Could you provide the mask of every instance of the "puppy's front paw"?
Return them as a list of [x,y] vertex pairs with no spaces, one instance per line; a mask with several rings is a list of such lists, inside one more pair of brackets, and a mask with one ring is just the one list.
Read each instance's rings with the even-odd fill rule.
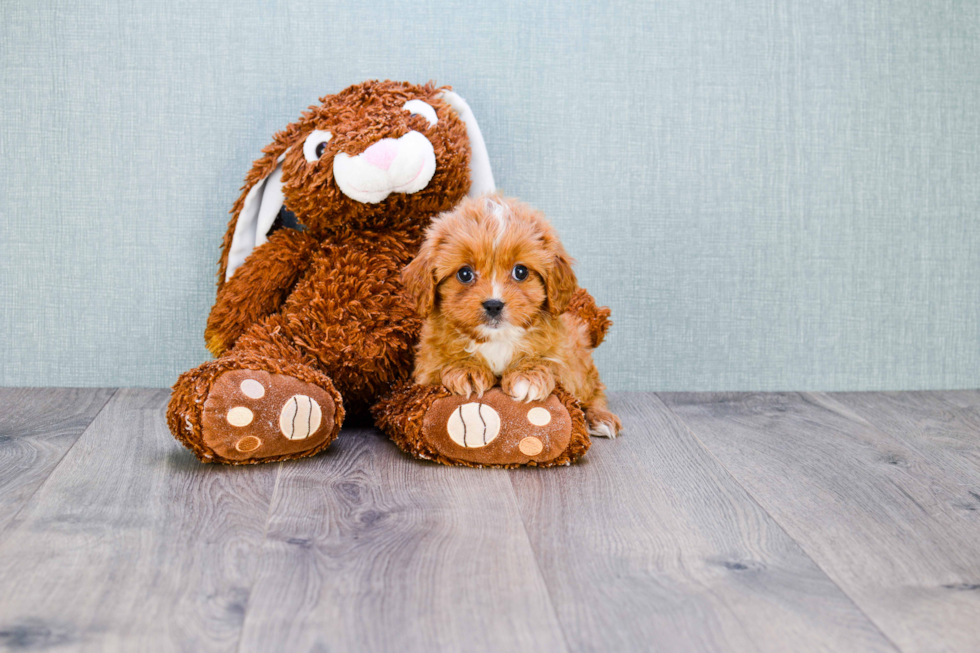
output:
[[519,369],[506,373],[503,377],[501,385],[503,391],[518,401],[542,401],[552,394],[555,387],[555,380],[552,371],[544,366],[528,369]]
[[444,370],[441,377],[443,385],[449,390],[455,394],[466,396],[467,398],[474,394],[481,398],[486,391],[493,387],[496,382],[496,377],[488,369],[477,367],[451,367]]
[[613,438],[617,437],[622,428],[621,421],[615,414],[604,408],[587,408],[585,413],[589,434],[595,436]]

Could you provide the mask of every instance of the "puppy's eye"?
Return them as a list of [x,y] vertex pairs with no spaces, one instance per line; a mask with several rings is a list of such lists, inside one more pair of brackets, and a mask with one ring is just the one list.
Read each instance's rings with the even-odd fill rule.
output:
[[309,135],[304,143],[303,149],[305,159],[311,163],[316,162],[323,154],[326,148],[327,144],[331,139],[332,135],[329,131],[315,130]]
[[434,108],[430,105],[420,100],[410,100],[403,105],[403,109],[408,111],[413,115],[422,115],[428,122],[430,127],[438,123],[438,119]]
[[472,282],[475,278],[475,274],[470,267],[465,266],[457,271],[456,277],[459,281],[464,284],[468,284]]
[[513,268],[512,273],[513,278],[517,281],[522,281],[526,279],[528,275],[528,269],[524,265],[518,264]]

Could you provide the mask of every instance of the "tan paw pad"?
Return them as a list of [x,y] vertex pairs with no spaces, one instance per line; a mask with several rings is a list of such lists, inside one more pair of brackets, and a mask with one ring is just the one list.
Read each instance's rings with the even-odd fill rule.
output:
[[261,444],[261,440],[254,436],[246,436],[237,442],[235,446],[236,450],[243,453],[247,453],[256,450]]
[[244,427],[250,424],[254,418],[253,412],[248,408],[241,406],[237,406],[229,410],[226,418],[229,424],[235,427]]
[[535,456],[541,453],[544,447],[540,439],[534,436],[530,436],[522,439],[519,444],[519,450],[524,454],[528,456]]
[[546,409],[542,407],[536,407],[530,409],[527,414],[527,418],[530,423],[536,426],[546,426],[551,420],[551,413]]
[[261,399],[265,394],[265,388],[261,383],[254,379],[249,378],[242,381],[240,387],[241,392],[246,396],[252,399]]

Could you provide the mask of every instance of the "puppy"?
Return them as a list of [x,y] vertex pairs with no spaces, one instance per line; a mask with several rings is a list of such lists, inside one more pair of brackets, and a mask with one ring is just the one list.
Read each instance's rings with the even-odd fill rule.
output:
[[429,228],[418,256],[403,270],[403,283],[425,320],[416,356],[415,381],[421,384],[441,384],[456,394],[480,396],[499,382],[503,391],[521,402],[547,399],[558,382],[583,405],[590,434],[614,438],[622,428],[619,418],[608,410],[604,387],[594,363],[586,324],[577,316],[565,311],[578,285],[571,261],[554,229],[541,213],[518,201],[497,196],[464,199],[453,211],[438,215]]

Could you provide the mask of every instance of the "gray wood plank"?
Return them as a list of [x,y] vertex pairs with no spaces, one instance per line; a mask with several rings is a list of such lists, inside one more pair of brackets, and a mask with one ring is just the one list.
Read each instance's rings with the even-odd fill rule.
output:
[[967,492],[955,506],[963,510],[972,511],[980,510],[980,391],[942,391],[938,392],[888,392],[835,393],[830,395],[830,400],[839,402],[943,470],[946,476],[973,487],[974,495]]
[[166,390],[119,390],[28,503],[0,548],[0,650],[47,649],[93,651],[146,651],[151,650],[232,651],[237,645],[278,469],[275,465],[244,468],[202,465],[175,442],[166,429],[163,414],[168,395]]
[[16,515],[100,411],[115,391],[111,389],[17,388],[0,388],[0,542],[4,532]]
[[348,430],[322,455],[284,467],[272,509],[263,567],[249,604],[241,650],[246,651],[531,651],[563,651],[564,641],[524,531],[506,470],[451,468],[414,460],[400,453],[389,440],[373,430]]
[[727,469],[882,630],[905,651],[980,651],[980,523],[980,511],[962,509],[978,489],[866,421],[836,400],[821,394],[663,394],[664,400]]
[[892,651],[896,649],[853,603],[727,473],[654,394],[615,395],[613,407],[623,419],[626,433],[618,440],[596,440],[582,464],[559,470],[522,470],[512,476],[525,523],[571,651]]

